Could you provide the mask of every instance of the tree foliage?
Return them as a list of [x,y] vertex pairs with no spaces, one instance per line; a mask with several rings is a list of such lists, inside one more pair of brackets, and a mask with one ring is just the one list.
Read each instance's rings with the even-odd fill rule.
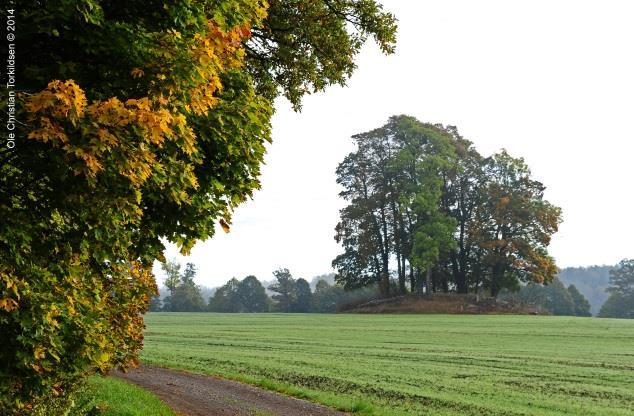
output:
[[576,286],[572,284],[568,286],[568,291],[572,299],[574,306],[574,310],[573,314],[576,316],[592,316],[590,303],[586,297],[576,288]]
[[557,277],[564,283],[568,285],[572,284],[589,300],[591,307],[591,314],[597,315],[602,305],[607,299],[609,295],[605,290],[609,285],[609,272],[615,266],[600,266],[599,265],[584,267],[568,267],[560,270]]
[[343,245],[344,252],[332,262],[338,272],[337,279],[349,289],[379,283],[383,296],[390,295],[390,279],[395,276],[398,292],[415,291],[431,293],[435,291],[454,291],[462,293],[486,289],[494,296],[503,288],[519,289],[519,282],[550,283],[557,271],[553,260],[547,253],[551,235],[556,231],[561,220],[560,210],[543,199],[544,186],[532,178],[529,169],[522,159],[513,158],[505,150],[487,158],[482,157],[469,142],[460,136],[455,127],[422,123],[410,116],[394,116],[381,128],[353,136],[357,149],[346,157],[337,169],[337,181],[344,188],[340,195],[350,204],[341,210],[341,219],[336,228],[336,240]]
[[611,294],[602,307],[599,313],[599,317],[627,318],[634,319],[634,259],[624,259],[615,268],[610,271],[610,285],[607,290]]
[[342,286],[336,285],[331,285],[324,280],[319,280],[316,285],[314,293],[312,297],[312,310],[321,313],[326,313],[335,312],[337,308],[344,298],[346,293]]
[[267,312],[269,308],[269,300],[264,288],[255,276],[246,276],[241,282],[234,278],[230,280],[224,285],[217,289],[213,296],[209,301],[209,310],[216,312]]
[[283,312],[293,312],[297,299],[296,282],[289,270],[284,267],[273,272],[276,282],[268,287],[269,290],[276,293],[272,298],[276,302],[274,306],[276,310]]
[[269,308],[269,300],[264,287],[255,276],[249,275],[240,282],[238,289],[238,299],[242,306],[242,311],[247,312],[266,312]]
[[554,315],[569,316],[591,316],[589,302],[577,289],[573,284],[567,287],[557,278],[556,278],[546,285],[534,282],[531,282],[526,285],[521,287],[517,292],[512,292],[505,288],[499,295],[499,299],[522,303],[528,305],[541,307],[544,310]]
[[448,243],[446,236],[451,220],[438,209],[442,183],[437,174],[452,156],[452,150],[442,131],[436,127],[423,124],[411,117],[400,116],[391,118],[384,127],[353,136],[358,147],[357,151],[350,153],[337,168],[337,181],[344,189],[339,195],[351,203],[341,211],[341,219],[336,229],[336,240],[344,245],[344,253],[333,260],[333,265],[339,272],[338,279],[349,289],[378,283],[384,296],[389,294],[390,256],[395,253],[396,259],[399,287],[404,292],[408,264],[410,281],[414,282],[421,268],[425,269],[431,266]]
[[300,312],[305,313],[311,311],[312,301],[312,294],[310,286],[308,282],[302,278],[298,278],[295,283],[295,298],[292,307],[292,312]]
[[246,45],[248,67],[256,82],[258,92],[271,99],[281,92],[298,109],[301,104],[301,98],[304,94],[323,90],[327,85],[338,84],[343,85],[356,67],[354,59],[369,36],[373,38],[384,53],[393,53],[396,37],[395,16],[382,10],[381,5],[372,0],[270,0],[268,14],[263,24],[253,28],[252,35]]
[[276,273],[281,276],[282,284],[279,279],[272,286],[282,291],[276,293],[271,300],[260,282],[255,276],[248,276],[241,281],[234,278],[230,280],[224,285],[216,289],[214,295],[209,301],[209,310],[213,312],[247,312],[254,313],[271,311],[308,313],[306,312],[329,313],[337,312],[340,308],[352,303],[357,303],[377,298],[378,294],[376,287],[367,287],[361,290],[347,291],[339,284],[331,285],[323,279],[318,280],[313,291],[310,284],[306,280],[301,278],[291,281],[285,273],[286,269],[279,269]]
[[215,312],[240,312],[242,305],[238,297],[238,289],[240,285],[240,281],[235,278],[231,278],[227,283],[216,290],[213,297],[209,299],[209,310]]
[[192,263],[188,263],[180,279],[180,283],[176,286],[169,298],[169,302],[166,301],[166,306],[168,306],[170,311],[177,312],[199,312],[205,310],[206,306],[199,287],[194,281],[196,273],[195,267]]
[[0,406],[8,413],[46,413],[52,397],[66,398],[75,381],[85,373],[133,364],[142,343],[142,316],[156,290],[150,268],[154,259],[162,259],[165,240],[177,244],[186,254],[197,240],[211,238],[218,223],[227,231],[233,209],[248,198],[259,185],[258,177],[270,131],[273,98],[282,92],[299,106],[301,95],[333,83],[343,83],[354,67],[354,57],[366,37],[371,36],[388,52],[394,47],[394,18],[372,1],[271,1],[270,6],[258,0],[198,0],[182,2],[73,0],[20,1],[21,34],[16,60],[22,64],[16,106],[18,140],[14,149],[0,148],[0,322],[0,329],[7,340],[0,349]]

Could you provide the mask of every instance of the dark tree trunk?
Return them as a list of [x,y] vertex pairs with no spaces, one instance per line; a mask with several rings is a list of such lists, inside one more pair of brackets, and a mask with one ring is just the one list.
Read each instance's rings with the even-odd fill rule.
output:
[[492,270],[491,283],[490,288],[492,297],[496,297],[499,293],[502,288],[501,285],[502,278],[505,271],[502,265],[497,264],[493,266]]
[[389,292],[389,277],[388,275],[383,273],[379,286],[381,297],[385,298],[389,297],[390,293]]
[[442,275],[441,274],[440,278],[442,286],[442,289],[444,293],[448,293],[449,291],[449,281],[448,276],[446,273]]

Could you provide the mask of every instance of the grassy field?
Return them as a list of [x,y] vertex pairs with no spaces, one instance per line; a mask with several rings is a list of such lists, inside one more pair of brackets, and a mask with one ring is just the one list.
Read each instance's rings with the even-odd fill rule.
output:
[[147,363],[180,368],[237,379],[363,414],[394,415],[634,415],[634,320],[618,320],[537,316],[411,315],[208,314],[151,313],[147,317],[146,343],[141,358]]
[[83,405],[92,410],[91,414],[103,416],[177,416],[162,401],[152,394],[140,388],[121,380],[110,377],[93,376],[88,379],[86,387],[78,399]]

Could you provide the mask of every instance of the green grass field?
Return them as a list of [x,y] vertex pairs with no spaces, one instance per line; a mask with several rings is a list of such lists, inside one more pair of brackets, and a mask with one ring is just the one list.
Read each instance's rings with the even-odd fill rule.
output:
[[180,368],[237,379],[363,414],[394,415],[630,415],[634,415],[634,320],[532,316],[413,315],[209,314],[150,313],[147,317],[146,343],[142,355],[143,362],[152,364]]
[[86,385],[77,399],[83,408],[90,409],[89,415],[110,416],[176,416],[174,412],[157,397],[151,393],[124,381],[110,377],[93,376],[87,379]]

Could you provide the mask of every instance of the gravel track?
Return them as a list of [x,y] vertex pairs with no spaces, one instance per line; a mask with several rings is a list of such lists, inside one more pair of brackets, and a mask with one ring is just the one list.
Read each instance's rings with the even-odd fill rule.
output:
[[240,416],[254,415],[261,416],[269,415],[284,416],[342,416],[344,413],[306,401],[275,393],[245,384],[224,379],[157,367],[142,365],[138,368],[132,369],[127,373],[113,372],[113,376],[126,380],[150,391],[159,397],[180,415],[195,416],[235,415]]

